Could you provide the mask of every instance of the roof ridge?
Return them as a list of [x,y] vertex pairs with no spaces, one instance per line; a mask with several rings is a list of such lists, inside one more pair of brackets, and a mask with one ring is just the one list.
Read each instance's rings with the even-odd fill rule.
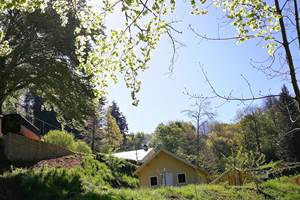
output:
[[196,169],[200,170],[207,175],[209,174],[205,171],[207,170],[202,169],[202,168],[195,165],[184,159],[179,157],[176,155],[165,149],[159,149],[155,148],[152,150],[157,151],[153,154],[147,159],[146,158],[145,162],[133,173],[136,174],[142,169],[152,160],[161,152],[164,152],[170,156],[180,161],[181,162],[186,163],[184,164],[188,165],[193,168]]

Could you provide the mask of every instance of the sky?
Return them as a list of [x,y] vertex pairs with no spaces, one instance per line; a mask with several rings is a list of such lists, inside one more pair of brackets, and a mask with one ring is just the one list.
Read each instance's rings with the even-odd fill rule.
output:
[[[154,51],[152,57],[148,70],[138,76],[142,82],[141,90],[138,95],[139,101],[139,105],[136,107],[132,105],[132,100],[130,96],[130,90],[126,88],[124,81],[120,80],[116,85],[110,85],[108,92],[108,101],[116,101],[127,120],[129,128],[129,132],[135,133],[141,131],[152,134],[159,123],[165,123],[175,120],[191,120],[182,111],[186,109],[190,109],[195,100],[184,94],[184,90],[196,94],[202,94],[206,96],[211,96],[211,91],[201,71],[200,64],[206,72],[211,83],[218,92],[225,95],[232,91],[235,96],[251,96],[247,82],[243,79],[241,75],[245,77],[251,85],[253,91],[257,95],[260,91],[264,94],[278,94],[283,83],[290,84],[278,79],[268,80],[264,74],[253,68],[250,64],[250,59],[263,60],[267,58],[267,52],[258,41],[248,41],[238,46],[235,41],[202,41],[188,28],[190,24],[200,33],[213,37],[217,37],[218,24],[222,23],[222,12],[216,9],[211,9],[207,15],[203,16],[192,16],[189,9],[183,1],[177,1],[176,12],[171,16],[169,16],[169,20],[181,20],[174,26],[184,33],[175,35],[176,39],[185,45],[177,50],[176,62],[173,68],[173,72],[170,77],[169,71],[170,61],[172,54],[172,49],[171,42],[167,37],[163,37]],[[236,112],[246,106],[238,102],[232,102],[219,106],[221,101],[216,99],[211,101],[212,110],[216,112],[215,120],[228,123],[235,122]],[[229,25],[225,26],[221,24],[220,34],[223,36],[234,36],[235,32],[233,28]],[[117,15],[109,19],[108,26],[117,26],[120,22]],[[253,105],[260,105],[262,102],[253,102]]]

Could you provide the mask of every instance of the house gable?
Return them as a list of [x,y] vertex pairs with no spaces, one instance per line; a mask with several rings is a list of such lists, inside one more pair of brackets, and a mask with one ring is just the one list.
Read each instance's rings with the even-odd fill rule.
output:
[[[204,170],[200,169],[194,165],[193,165],[186,161],[165,150],[160,150],[146,160],[146,162],[136,170],[135,174],[139,176],[141,186],[150,186],[150,177],[157,177],[158,181],[158,186],[165,184],[166,178],[167,174],[171,179],[172,185],[178,185],[194,183],[199,183],[207,181],[207,174]],[[185,177],[185,183],[180,183],[179,178],[183,179],[183,173]]]

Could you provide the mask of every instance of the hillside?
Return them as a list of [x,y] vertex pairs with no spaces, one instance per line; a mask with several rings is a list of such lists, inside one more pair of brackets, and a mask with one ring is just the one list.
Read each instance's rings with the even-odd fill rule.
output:
[[[44,161],[36,164],[30,168],[17,168],[3,174],[0,178],[0,200],[36,200],[40,199],[47,200],[54,200],[52,199],[65,200],[69,199],[76,200],[86,199],[129,200],[135,199],[140,200],[183,200],[194,199],[201,200],[226,199],[230,200],[241,199],[249,200],[272,199],[300,199],[300,186],[292,183],[293,177],[283,177],[278,179],[270,180],[260,185],[259,190],[252,184],[239,187],[220,185],[191,185],[180,187],[169,187],[154,189],[138,189],[138,180],[132,176],[133,165],[118,159],[105,158],[102,156],[97,156],[98,158],[87,156],[80,158],[76,155],[75,158],[69,157],[62,158],[55,160]],[[65,163],[73,163],[81,160],[81,163],[71,166]]]

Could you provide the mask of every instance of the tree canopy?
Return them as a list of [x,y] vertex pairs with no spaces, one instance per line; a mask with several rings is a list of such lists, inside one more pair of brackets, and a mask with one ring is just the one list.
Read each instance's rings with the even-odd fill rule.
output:
[[0,21],[3,32],[3,40],[7,41],[10,49],[8,53],[0,57],[1,62],[0,99],[0,107],[2,110],[3,104],[8,97],[21,90],[27,89],[31,91],[42,98],[45,105],[60,113],[65,119],[81,121],[88,115],[93,114],[94,100],[95,96],[91,82],[92,76],[88,76],[84,73],[78,73],[77,69],[79,61],[76,55],[76,50],[74,46],[76,41],[74,32],[79,22],[75,17],[75,12],[68,12],[69,23],[64,26],[61,25],[60,18],[51,7],[46,7],[43,13],[38,11],[32,13],[15,10],[8,10],[2,13]]
[[[52,8],[59,17],[61,21],[62,26],[66,26],[69,22],[69,18],[68,14],[71,10],[78,22],[74,31],[76,54],[79,63],[75,70],[80,73],[84,72],[84,75],[91,78],[91,82],[96,96],[103,94],[110,80],[116,81],[119,72],[122,74],[127,86],[132,92],[133,104],[137,105],[138,101],[136,94],[140,89],[141,82],[138,78],[138,74],[146,69],[150,59],[152,50],[155,48],[162,34],[165,34],[171,38],[173,48],[175,52],[176,46],[173,34],[181,32],[173,27],[171,22],[167,21],[165,16],[173,12],[176,7],[176,1],[157,0],[151,1],[129,0],[131,1],[112,1],[104,0],[97,2],[97,11],[93,6],[86,4],[79,6],[81,1],[73,0],[61,0],[49,1],[45,0],[23,1],[3,1],[1,5],[0,12],[5,14],[10,11],[26,12],[45,11],[48,7]],[[261,0],[232,1],[208,0],[204,0],[199,2],[194,1],[190,1],[191,13],[197,15],[207,13],[207,6],[213,5],[223,10],[226,17],[237,30],[237,35],[232,39],[236,39],[240,42],[253,38],[262,38],[265,42],[265,46],[272,57],[278,48],[282,48],[287,57],[286,62],[289,68],[291,81],[297,101],[300,102],[300,94],[291,51],[291,45],[295,42],[300,41],[299,36],[300,31],[297,1],[287,1],[283,4],[277,0],[273,2]],[[123,28],[119,30],[111,29],[103,30],[103,26],[107,18],[113,13],[120,11],[121,20],[119,21],[123,22]],[[1,55],[8,55],[11,51],[11,42],[4,37],[5,33],[2,27],[1,42]],[[296,39],[286,31],[287,23],[285,17],[288,17],[293,20],[292,24],[296,31]],[[281,38],[275,34],[281,32]],[[291,13],[295,13],[294,17]]]

